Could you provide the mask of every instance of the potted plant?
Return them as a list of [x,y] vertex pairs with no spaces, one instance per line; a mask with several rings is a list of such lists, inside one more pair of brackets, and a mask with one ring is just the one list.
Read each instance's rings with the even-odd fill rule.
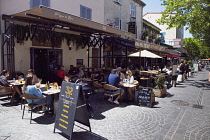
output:
[[142,40],[145,40],[148,35],[148,32],[146,31],[144,32],[143,33],[141,37]]
[[165,75],[166,74],[162,73],[158,75],[155,79],[156,86],[154,87],[153,91],[156,97],[161,97],[165,95],[166,93],[166,86],[164,85],[166,78],[165,80]]

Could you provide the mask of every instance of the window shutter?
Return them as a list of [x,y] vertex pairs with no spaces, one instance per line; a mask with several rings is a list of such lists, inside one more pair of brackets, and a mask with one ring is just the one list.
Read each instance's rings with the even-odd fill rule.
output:
[[114,27],[118,29],[121,29],[121,20],[119,18],[115,18],[115,26]]
[[92,20],[92,9],[84,6],[80,5],[80,17],[87,19]]
[[87,9],[87,19],[92,20],[92,9],[88,8]]
[[48,7],[50,7],[50,0],[42,0],[41,6],[42,5]]
[[30,8],[34,8],[39,6],[40,4],[40,0],[30,0]]
[[86,16],[85,17],[86,10],[84,6],[80,5],[80,17],[81,17],[85,18]]

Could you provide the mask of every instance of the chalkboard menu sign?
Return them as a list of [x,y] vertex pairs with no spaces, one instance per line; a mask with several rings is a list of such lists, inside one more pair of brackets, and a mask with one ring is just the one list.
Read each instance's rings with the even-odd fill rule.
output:
[[[59,96],[58,107],[56,115],[55,125],[54,127],[54,131],[55,133],[55,128],[70,136],[70,140],[73,131],[74,121],[77,120],[84,125],[88,126],[90,129],[89,117],[87,111],[86,105],[84,101],[84,98],[82,90],[82,86],[74,83],[68,82],[62,82],[61,91]],[[80,116],[74,114],[77,114],[80,113]]]
[[134,22],[129,22],[128,25],[128,32],[130,32],[134,34],[136,33],[136,23]]
[[152,107],[152,88],[147,87],[143,87],[139,86],[138,90],[138,94],[137,98],[139,98],[137,100],[139,105],[142,106]]

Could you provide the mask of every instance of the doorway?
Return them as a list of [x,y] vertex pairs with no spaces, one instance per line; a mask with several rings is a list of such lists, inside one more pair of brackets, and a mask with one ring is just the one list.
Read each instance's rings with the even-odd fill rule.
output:
[[54,49],[36,48],[30,48],[31,58],[30,68],[33,69],[34,69],[35,73],[36,74],[38,78],[42,78],[42,83],[46,83],[47,81],[51,82],[55,82],[56,71],[55,70],[56,65],[58,65],[62,66],[62,50],[60,49]]

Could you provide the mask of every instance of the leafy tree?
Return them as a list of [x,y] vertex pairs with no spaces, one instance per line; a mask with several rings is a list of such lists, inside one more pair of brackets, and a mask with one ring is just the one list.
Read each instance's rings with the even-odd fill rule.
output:
[[184,43],[185,49],[186,49],[191,60],[197,56],[199,56],[200,53],[199,48],[196,42],[196,39],[192,38],[186,38],[184,39]]
[[203,43],[204,42],[200,40],[195,38],[186,38],[184,39],[184,43],[185,49],[186,49],[191,60],[195,58],[195,57],[204,58],[208,58],[210,57],[210,53],[209,48]]
[[162,5],[164,5],[166,9],[163,11],[162,16],[158,21],[158,23],[163,24],[167,24],[169,28],[187,26],[187,30],[188,28],[191,34],[195,37],[203,40],[203,42],[206,46],[210,44],[210,0],[161,0],[163,1]]

